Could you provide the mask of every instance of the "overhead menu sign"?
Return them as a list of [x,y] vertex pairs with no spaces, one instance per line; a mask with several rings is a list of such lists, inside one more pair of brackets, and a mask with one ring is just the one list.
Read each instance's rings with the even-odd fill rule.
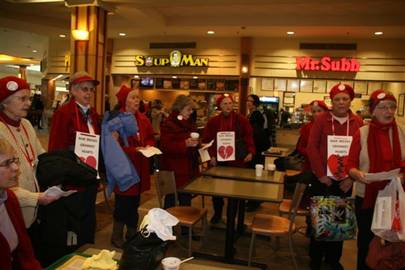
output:
[[180,51],[176,50],[170,53],[167,57],[157,56],[147,56],[139,55],[135,56],[135,66],[158,67],[181,67],[185,66],[192,67],[208,67],[209,63],[209,58],[204,58],[196,57],[191,54],[182,54]]
[[360,63],[355,59],[350,59],[344,57],[338,60],[332,60],[331,57],[325,56],[318,60],[310,57],[296,57],[296,70],[307,71],[328,71],[351,72],[356,72],[360,71]]

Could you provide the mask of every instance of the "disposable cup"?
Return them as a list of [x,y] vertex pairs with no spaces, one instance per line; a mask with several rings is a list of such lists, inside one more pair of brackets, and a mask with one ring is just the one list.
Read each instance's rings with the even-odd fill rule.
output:
[[261,164],[256,164],[255,167],[256,172],[256,176],[258,177],[262,176],[263,172],[263,165]]
[[178,270],[180,269],[180,265],[181,261],[179,258],[175,257],[165,257],[161,262],[164,270]]
[[267,165],[267,169],[271,175],[272,174],[275,172],[276,168],[275,164],[269,164]]
[[190,137],[193,139],[198,139],[199,137],[199,133],[195,132],[191,132],[193,133],[190,133]]

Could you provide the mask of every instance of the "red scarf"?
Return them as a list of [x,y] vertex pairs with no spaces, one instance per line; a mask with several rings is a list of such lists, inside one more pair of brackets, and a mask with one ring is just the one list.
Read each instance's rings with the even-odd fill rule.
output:
[[[369,132],[367,142],[369,162],[370,162],[369,172],[374,173],[391,170],[401,167],[401,147],[398,132],[398,128],[395,120],[388,124],[382,124],[373,119],[369,126]],[[388,181],[381,181],[372,183],[366,185],[365,198],[363,205],[364,208],[371,208],[373,207],[379,191],[385,187]],[[390,139],[390,129],[392,132],[392,146]]]

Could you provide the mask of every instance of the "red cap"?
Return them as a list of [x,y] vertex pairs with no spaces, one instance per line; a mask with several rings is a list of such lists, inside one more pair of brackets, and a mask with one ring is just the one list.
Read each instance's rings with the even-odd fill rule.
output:
[[233,99],[231,95],[227,94],[223,94],[219,96],[216,101],[216,105],[219,109],[220,108],[221,102],[222,102],[224,98],[230,98],[233,103]]
[[126,100],[128,95],[131,91],[135,91],[135,89],[130,88],[125,85],[122,85],[116,95],[118,102],[121,106],[125,106]]
[[391,93],[387,91],[380,89],[379,90],[375,90],[371,95],[369,101],[369,109],[371,114],[372,114],[376,106],[382,101],[386,100],[390,100],[396,102],[398,102],[397,101],[394,95]]
[[311,108],[313,106],[318,106],[322,108],[326,111],[330,110],[329,109],[329,108],[323,100],[313,100],[310,104]]
[[335,96],[340,93],[345,93],[349,95],[351,100],[355,99],[354,98],[354,91],[352,87],[350,85],[346,84],[339,83],[332,87],[329,94],[332,101],[334,97]]
[[30,90],[30,87],[28,83],[24,80],[18,77],[14,76],[7,76],[0,79],[0,103],[8,97],[21,90],[25,90],[26,89]]
[[91,75],[86,72],[81,71],[73,74],[70,78],[70,85],[82,83],[81,82],[89,81],[93,82],[95,86],[99,85],[100,82],[92,77]]

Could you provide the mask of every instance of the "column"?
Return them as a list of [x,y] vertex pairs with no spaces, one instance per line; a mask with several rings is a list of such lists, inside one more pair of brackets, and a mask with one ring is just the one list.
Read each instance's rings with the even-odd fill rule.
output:
[[239,110],[241,114],[246,115],[247,111],[246,104],[247,96],[249,92],[249,87],[250,67],[250,63],[252,43],[252,39],[249,37],[241,37],[240,61],[241,65],[240,66],[240,77],[239,100]]
[[25,65],[19,65],[19,75],[21,79],[26,80],[27,80],[27,66]]
[[80,40],[72,34],[71,39],[71,66],[70,73],[72,74],[78,71],[85,71],[87,72],[96,79],[100,81],[100,85],[97,87],[92,104],[100,114],[104,113],[105,99],[105,70],[106,48],[106,37],[107,15],[107,11],[101,7],[95,6],[80,6],[72,8],[71,17],[71,30],[83,30],[85,34],[88,31],[88,37],[84,37]]

